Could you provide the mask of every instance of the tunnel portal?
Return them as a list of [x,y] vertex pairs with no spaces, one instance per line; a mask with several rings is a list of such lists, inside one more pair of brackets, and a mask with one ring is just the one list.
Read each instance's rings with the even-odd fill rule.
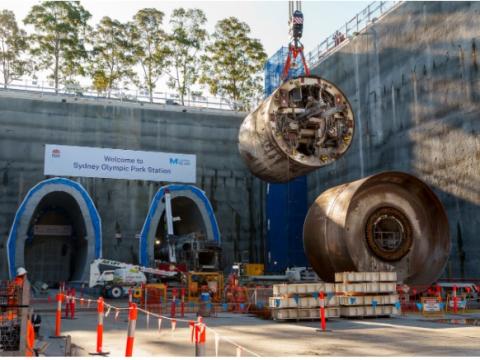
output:
[[8,261],[10,277],[14,278],[17,267],[25,267],[32,282],[39,281],[45,282],[54,287],[61,281],[86,281],[90,262],[101,256],[102,242],[100,217],[91,198],[83,187],[77,182],[63,178],[52,178],[41,182],[34,186],[27,194],[18,209],[11,227],[7,244]]
[[[174,184],[160,188],[152,201],[147,217],[140,236],[139,263],[145,266],[155,266],[160,262],[169,262],[167,243],[168,237],[165,206],[165,193],[170,191],[173,222],[174,241],[176,248],[177,259],[179,263],[187,262],[192,264],[208,266],[218,261],[210,256],[218,256],[220,244],[220,235],[217,222],[211,204],[203,191],[191,185],[178,185]],[[201,247],[201,251],[195,251],[195,259],[191,258],[193,247]]]

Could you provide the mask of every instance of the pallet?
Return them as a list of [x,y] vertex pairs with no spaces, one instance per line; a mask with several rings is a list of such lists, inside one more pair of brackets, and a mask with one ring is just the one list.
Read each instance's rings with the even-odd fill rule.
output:
[[377,305],[391,305],[396,304],[399,300],[399,294],[375,295],[366,295],[363,294],[359,295],[337,295],[339,306],[352,306],[367,305],[371,305],[375,301]]
[[[320,306],[320,299],[312,297],[299,297],[297,302],[293,297],[269,297],[269,307],[272,308],[315,308]],[[339,305],[338,299],[335,295],[329,298],[325,296],[325,307],[338,307]]]
[[369,293],[373,294],[388,293],[396,293],[396,282],[364,282],[362,283],[339,283],[335,284],[335,293],[352,294],[362,294]]
[[[320,308],[301,309],[295,308],[293,309],[271,309],[272,315],[273,320],[299,320],[320,319]],[[325,308],[325,318],[336,318],[340,317],[340,308]]]
[[310,294],[322,292],[327,293],[335,293],[335,285],[332,283],[323,283],[319,282],[317,283],[307,283],[285,284],[277,284],[273,285],[273,296],[290,296],[296,294]]
[[368,282],[397,282],[397,276],[396,272],[336,272],[335,275],[335,283],[345,283]]
[[341,317],[349,318],[354,317],[365,317],[386,316],[395,315],[399,314],[399,310],[395,306],[391,305],[378,305],[374,307],[372,306],[344,306],[340,308],[340,313]]

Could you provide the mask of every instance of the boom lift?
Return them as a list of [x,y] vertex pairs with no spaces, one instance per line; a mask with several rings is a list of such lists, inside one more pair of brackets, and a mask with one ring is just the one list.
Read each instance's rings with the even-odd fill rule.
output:
[[147,276],[156,277],[160,280],[176,280],[181,276],[181,272],[177,271],[169,271],[146,267],[105,259],[95,259],[90,266],[90,271],[89,288],[101,287],[104,297],[119,298],[127,294],[129,288],[147,283]]

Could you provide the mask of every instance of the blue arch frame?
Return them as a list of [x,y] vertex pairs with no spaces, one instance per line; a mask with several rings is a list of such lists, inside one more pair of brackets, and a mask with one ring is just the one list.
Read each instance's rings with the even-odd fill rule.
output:
[[148,234],[150,230],[152,220],[158,207],[159,203],[164,196],[167,189],[172,193],[179,191],[190,191],[202,201],[208,214],[212,229],[214,240],[218,245],[221,242],[219,228],[210,202],[202,190],[192,185],[180,185],[174,184],[161,187],[155,195],[150,207],[144,224],[141,231],[140,240],[139,263],[143,266],[149,266],[148,255]]
[[95,257],[98,258],[102,256],[102,244],[101,221],[99,214],[95,206],[93,201],[83,186],[77,182],[69,179],[56,177],[42,181],[31,188],[17,210],[9,234],[7,242],[7,253],[9,274],[10,278],[14,278],[16,271],[16,267],[15,265],[17,234],[19,223],[27,205],[34,194],[46,186],[58,184],[65,185],[80,193],[87,206],[94,230],[94,238],[95,242],[94,246],[95,250]]

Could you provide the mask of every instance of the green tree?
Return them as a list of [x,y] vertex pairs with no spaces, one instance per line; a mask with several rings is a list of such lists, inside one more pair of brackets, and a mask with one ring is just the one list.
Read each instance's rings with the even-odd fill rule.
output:
[[19,28],[13,12],[8,10],[4,10],[0,12],[0,65],[3,76],[3,84],[5,89],[13,81],[19,79],[23,75],[29,72],[30,68],[30,62],[26,60],[24,56],[28,48],[25,31]]
[[235,109],[247,110],[254,101],[258,100],[262,92],[262,79],[261,72],[267,57],[260,40],[249,38],[250,27],[233,16],[220,21],[216,24],[215,31],[212,36],[212,43],[206,47],[206,55],[202,57],[202,74],[200,83],[208,85],[211,94],[223,96],[233,102]]
[[134,63],[132,37],[128,30],[127,24],[124,24],[107,16],[102,18],[90,36],[93,47],[90,59],[90,63],[89,70],[92,76],[94,83],[106,83],[107,96],[110,97],[112,89],[116,88],[122,80],[131,79],[136,78],[133,69]]
[[159,79],[163,73],[168,63],[168,59],[171,54],[166,43],[166,35],[162,28],[164,13],[158,10],[151,8],[146,8],[139,11],[134,15],[133,22],[129,24],[129,28],[132,39],[134,61],[140,65],[142,70],[142,76],[134,80],[137,86],[147,89],[150,98],[150,102],[153,102],[153,92]]
[[170,21],[171,27],[171,32],[168,43],[170,48],[170,64],[168,73],[169,77],[167,84],[169,87],[175,89],[180,97],[180,101],[184,106],[184,99],[187,92],[198,80],[200,64],[199,57],[207,37],[207,33],[204,27],[207,20],[205,14],[200,9],[188,9],[178,8],[173,11]]
[[60,81],[72,80],[75,76],[84,74],[84,69],[83,65],[84,61],[87,57],[87,53],[85,47],[85,35],[88,28],[87,22],[92,15],[77,1],[45,1],[40,4],[33,6],[24,21],[25,24],[33,25],[35,29],[35,33],[29,38],[33,44],[31,52],[36,61],[36,68],[49,70],[51,71],[50,78],[54,79],[56,93],[58,90]]
[[99,94],[104,93],[108,90],[109,84],[108,79],[103,70],[98,70],[93,74],[92,79],[92,83],[93,87],[97,92]]

